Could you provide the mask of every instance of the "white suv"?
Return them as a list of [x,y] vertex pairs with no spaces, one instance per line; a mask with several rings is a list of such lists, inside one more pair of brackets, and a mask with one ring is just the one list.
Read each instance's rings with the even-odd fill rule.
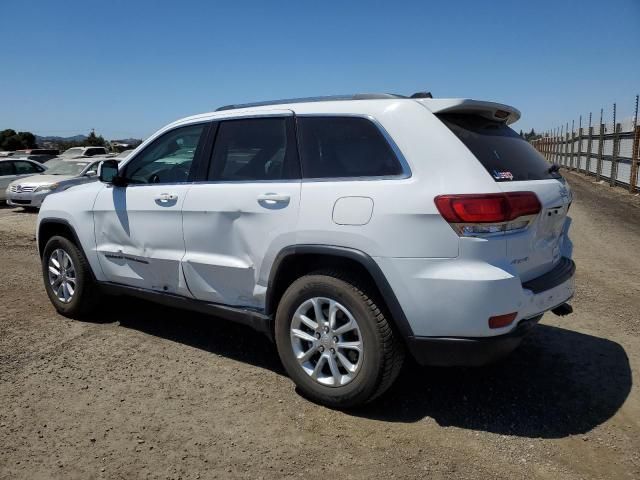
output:
[[46,291],[58,312],[75,318],[95,307],[101,294],[124,293],[249,324],[273,338],[286,371],[306,396],[327,406],[348,407],[367,402],[384,392],[396,378],[407,350],[422,365],[481,365],[511,352],[548,309],[562,315],[572,311],[566,301],[574,294],[574,266],[568,233],[571,192],[561,176],[525,141],[506,125],[519,119],[519,111],[502,104],[461,99],[412,98],[384,94],[292,100],[226,107],[172,123],[147,140],[119,165],[107,160],[102,164],[99,181],[47,196],[39,215],[37,236]]

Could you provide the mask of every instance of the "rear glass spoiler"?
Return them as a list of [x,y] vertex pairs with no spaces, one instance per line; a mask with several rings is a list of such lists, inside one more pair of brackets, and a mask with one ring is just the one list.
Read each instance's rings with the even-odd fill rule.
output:
[[480,116],[491,120],[500,121],[509,124],[516,122],[521,116],[520,111],[508,105],[492,102],[480,101],[468,99],[420,99],[416,101],[422,104],[428,109],[435,114],[446,113],[471,114]]

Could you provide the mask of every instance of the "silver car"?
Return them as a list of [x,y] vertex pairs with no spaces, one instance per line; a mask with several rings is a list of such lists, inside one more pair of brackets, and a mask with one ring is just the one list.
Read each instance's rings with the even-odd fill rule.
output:
[[6,190],[6,201],[8,205],[30,208],[39,208],[46,196],[54,192],[62,191],[72,186],[97,180],[97,173],[99,164],[104,158],[97,159],[53,160],[49,162],[50,166],[44,173],[23,178],[11,182]]
[[10,183],[18,179],[32,176],[45,171],[47,167],[36,161],[28,159],[15,159],[12,157],[9,157],[0,159],[0,202],[6,199],[5,191]]

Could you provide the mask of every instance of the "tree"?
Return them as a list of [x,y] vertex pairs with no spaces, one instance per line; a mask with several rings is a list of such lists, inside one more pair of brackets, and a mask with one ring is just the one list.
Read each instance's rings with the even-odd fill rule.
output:
[[106,144],[105,140],[102,136],[98,136],[96,135],[94,130],[92,130],[86,140],[86,145],[91,146],[105,146]]
[[35,136],[33,133],[29,132],[19,132],[18,135],[20,138],[24,149],[25,148],[36,148],[36,141]]
[[5,145],[5,143],[9,137],[10,138],[16,136],[17,134],[14,130],[10,129],[6,129],[2,131],[0,131],[0,150],[8,150],[8,149]]
[[3,143],[0,145],[0,149],[9,151],[13,151],[22,149],[23,145],[19,136],[18,135],[14,135],[4,139]]
[[533,127],[529,133],[525,133],[523,137],[525,140],[530,141],[536,140],[542,137],[542,135],[536,133]]
[[7,150],[12,151],[16,150],[36,147],[36,143],[35,136],[30,132],[22,132],[16,133],[16,131],[12,129],[6,129],[0,132],[0,150]]

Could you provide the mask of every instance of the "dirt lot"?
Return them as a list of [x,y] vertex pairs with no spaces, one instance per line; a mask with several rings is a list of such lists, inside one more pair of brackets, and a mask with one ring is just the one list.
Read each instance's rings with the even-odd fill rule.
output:
[[550,314],[518,351],[499,365],[478,369],[442,369],[407,366],[395,386],[382,399],[364,409],[347,413],[328,410],[302,399],[284,374],[273,346],[252,330],[215,319],[125,299],[116,299],[119,308],[108,308],[90,322],[69,321],[55,313],[42,288],[33,234],[35,214],[3,208],[0,217],[0,478],[326,478],[619,478],[640,478],[640,392],[632,377],[640,372],[640,199],[574,174],[567,174],[575,193],[572,233],[578,270],[578,288],[573,315],[561,319]]

